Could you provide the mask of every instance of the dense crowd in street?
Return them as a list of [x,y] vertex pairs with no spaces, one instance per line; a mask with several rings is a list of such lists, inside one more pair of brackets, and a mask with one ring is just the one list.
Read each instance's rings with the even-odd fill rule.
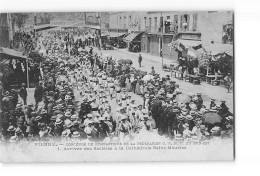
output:
[[[184,95],[177,82],[171,80],[170,76],[162,77],[152,68],[150,73],[146,73],[131,66],[131,62],[109,56],[101,56],[94,52],[92,47],[95,42],[90,39],[84,39],[84,35],[80,36],[76,34],[62,32],[64,33],[49,33],[38,38],[38,50],[43,53],[45,59],[42,63],[43,77],[39,74],[31,76],[38,83],[34,91],[35,105],[27,100],[27,92],[25,82],[21,84],[21,88],[17,91],[13,89],[4,91],[2,102],[1,131],[2,135],[1,140],[5,142],[34,141],[49,141],[53,140],[62,141],[78,141],[82,140],[91,141],[101,141],[106,142],[129,141],[137,139],[140,134],[152,135],[156,134],[170,140],[187,141],[193,141],[209,140],[213,138],[233,138],[233,125],[234,119],[224,101],[217,102],[213,98],[209,107],[204,106],[202,93]],[[134,98],[133,93],[141,97],[141,101]],[[22,98],[23,102],[18,102],[18,95]]]

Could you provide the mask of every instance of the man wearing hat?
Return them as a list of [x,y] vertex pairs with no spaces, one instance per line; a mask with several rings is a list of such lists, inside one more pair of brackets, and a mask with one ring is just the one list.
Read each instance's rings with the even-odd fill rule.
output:
[[57,118],[54,114],[54,116],[51,116],[50,121],[51,121],[48,125],[48,126],[51,130],[50,134],[54,136],[54,132],[56,119]]
[[99,140],[99,122],[97,121],[93,121],[90,125],[91,131],[89,137],[90,135],[89,139],[90,141],[94,141],[95,142]]
[[172,104],[170,104],[169,103],[168,108],[169,106],[168,111],[166,115],[167,115],[167,126],[168,124],[167,135],[170,137],[168,138],[172,140],[174,136],[174,124],[178,123],[177,122],[177,115],[179,111],[172,106]]
[[38,124],[40,122],[41,118],[41,116],[34,115],[36,116],[32,116],[32,117],[29,121],[29,133],[33,135],[33,136],[37,136],[39,135],[39,131]]
[[34,111],[33,108],[33,103],[29,102],[27,108],[26,112],[28,121],[30,118],[31,120],[32,115],[30,114]]
[[54,124],[55,124],[54,131],[54,136],[55,138],[59,138],[60,137],[62,133],[64,128],[63,127],[63,122],[60,118],[56,118],[56,120]]
[[10,101],[12,101],[13,107],[17,107],[16,106],[18,102],[18,93],[13,89],[11,89],[10,95],[14,98]]
[[194,126],[195,126],[194,117],[190,115],[187,115],[186,118],[186,123],[189,124],[189,129],[191,132]]
[[8,140],[13,136],[15,135],[16,128],[12,125],[10,125],[7,130],[7,135],[6,133],[5,139]]
[[103,116],[99,118],[100,122],[99,129],[99,138],[102,142],[106,137],[108,137],[110,133],[109,125],[108,127],[107,123],[105,123],[106,120],[104,116]]
[[21,87],[19,90],[19,94],[22,99],[23,99],[24,103],[25,106],[27,103],[27,94],[28,96],[27,91],[25,87],[26,85],[27,84],[23,83],[22,82]]
[[210,109],[213,109],[211,108],[216,107],[215,99],[211,99],[210,105]]
[[35,89],[34,96],[36,104],[36,107],[41,100],[42,102],[42,100],[44,93],[43,83],[41,80],[38,85],[37,85]]
[[83,140],[88,138],[88,137],[85,131],[85,126],[82,122],[82,124],[79,124],[78,132],[79,132],[81,140],[82,138]]
[[196,103],[198,111],[202,108],[203,102],[203,100],[201,96],[201,93],[197,93],[197,102]]
[[168,115],[169,111],[172,107],[169,103],[169,102],[167,99],[165,103],[163,103],[159,116],[158,125],[158,133],[159,135],[163,135],[168,136]]

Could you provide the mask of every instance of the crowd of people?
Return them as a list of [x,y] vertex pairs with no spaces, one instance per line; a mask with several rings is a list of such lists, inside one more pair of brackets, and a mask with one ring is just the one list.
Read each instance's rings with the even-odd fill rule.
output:
[[[136,69],[127,63],[118,63],[116,59],[109,56],[100,56],[94,52],[92,47],[88,48],[80,44],[79,39],[75,42],[69,48],[76,52],[68,52],[68,47],[61,47],[67,45],[68,40],[61,39],[69,34],[66,34],[61,37],[54,35],[43,36],[41,41],[45,51],[45,61],[43,61],[43,76],[36,87],[34,92],[35,104],[26,101],[27,94],[24,83],[18,92],[14,90],[4,92],[2,103],[1,131],[2,135],[1,140],[7,142],[16,143],[20,141],[48,141],[52,140],[63,141],[78,141],[82,140],[91,141],[115,142],[137,140],[143,133],[147,136],[157,135],[171,140],[190,141],[210,140],[212,138],[233,138],[233,116],[223,100],[219,105],[213,98],[209,107],[205,106],[201,93],[194,95],[191,94],[187,95],[183,94],[179,86],[175,81],[171,80],[170,76],[162,77],[153,70],[150,74]],[[18,95],[22,98],[24,102],[18,102]],[[40,46],[38,50],[44,50]]]

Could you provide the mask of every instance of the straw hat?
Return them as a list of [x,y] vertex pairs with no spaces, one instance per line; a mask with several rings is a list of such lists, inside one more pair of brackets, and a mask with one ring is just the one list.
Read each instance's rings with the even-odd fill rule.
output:
[[184,117],[182,114],[178,116],[177,119],[180,120],[184,120],[185,119],[185,115]]
[[62,124],[62,120],[59,118],[57,118],[55,122],[55,125],[59,125]]
[[193,136],[189,139],[193,142],[199,142],[199,137],[197,136]]
[[66,117],[70,118],[71,117],[71,113],[70,112],[66,112],[65,115]]
[[183,138],[181,134],[176,134],[174,139],[177,140],[183,140]]
[[79,117],[75,114],[71,116],[71,120],[77,120]]
[[56,121],[57,116],[53,116],[49,119],[52,121]]
[[16,136],[11,136],[10,140],[8,141],[11,143],[16,143],[18,141],[18,137]]
[[191,115],[187,115],[186,118],[188,120],[193,120],[193,117]]
[[41,120],[43,118],[40,116],[36,116],[35,119],[37,121]]
[[71,137],[74,138],[79,138],[80,137],[80,133],[78,131],[74,131]]
[[68,133],[66,130],[62,132],[61,137],[65,137],[69,134]]
[[217,132],[219,132],[221,128],[217,126],[216,126],[212,128],[211,131],[212,133]]
[[7,131],[12,132],[13,132],[17,129],[12,125],[8,127]]
[[200,125],[200,129],[202,130],[206,130],[206,126],[204,125]]

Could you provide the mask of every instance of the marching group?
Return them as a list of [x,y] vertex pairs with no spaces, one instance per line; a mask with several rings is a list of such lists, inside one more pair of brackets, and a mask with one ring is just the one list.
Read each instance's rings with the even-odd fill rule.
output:
[[[99,56],[93,53],[93,49],[88,50],[81,47],[76,41],[73,48],[76,48],[78,52],[71,53],[60,47],[56,50],[50,50],[45,56],[45,60],[42,66],[46,68],[43,77],[35,89],[34,96],[35,100],[35,104],[27,103],[27,94],[24,83],[19,91],[13,90],[4,92],[4,97],[2,100],[2,110],[1,125],[2,141],[14,143],[21,141],[48,141],[52,140],[65,141],[78,141],[82,140],[110,142],[125,141],[135,140],[142,132],[147,132],[147,135],[157,134],[171,140],[176,140],[183,141],[188,140],[192,141],[209,140],[212,138],[233,138],[233,116],[223,100],[219,105],[213,98],[209,107],[205,106],[201,93],[195,95],[189,94],[185,102],[179,99],[184,96],[179,86],[175,81],[171,80],[170,76],[160,77],[153,68],[151,73],[144,73],[132,67],[131,64],[120,64],[110,56],[104,57]],[[46,41],[51,43],[58,40],[65,45],[63,40],[57,39],[56,36],[48,37],[54,39]],[[18,101],[18,93],[24,101],[24,103]],[[136,94],[141,97],[135,100]]]

